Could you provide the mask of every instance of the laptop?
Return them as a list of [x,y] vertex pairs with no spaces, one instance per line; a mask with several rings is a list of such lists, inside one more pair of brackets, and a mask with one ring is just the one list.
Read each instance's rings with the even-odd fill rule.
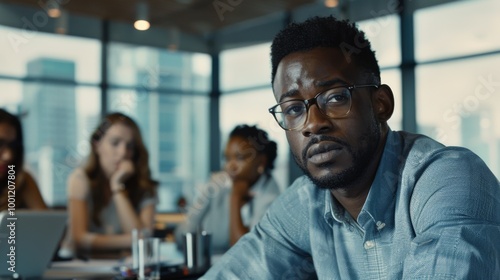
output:
[[67,222],[67,213],[62,211],[24,210],[15,210],[12,214],[7,211],[0,212],[0,277],[5,276],[12,278],[21,278],[41,277],[48,266],[61,239]]

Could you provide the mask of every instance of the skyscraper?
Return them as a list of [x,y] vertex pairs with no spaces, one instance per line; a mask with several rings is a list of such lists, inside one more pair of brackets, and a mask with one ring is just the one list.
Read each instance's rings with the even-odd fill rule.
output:
[[[75,94],[74,86],[67,85],[31,82],[24,84],[23,95],[25,110],[27,114],[23,119],[23,128],[25,136],[26,154],[26,161],[36,175],[42,194],[49,205],[66,205],[66,185],[67,177],[71,171],[77,164],[76,150],[77,129]],[[44,57],[40,57],[28,62],[28,78],[34,79],[41,78],[71,81],[75,80],[75,62]]]

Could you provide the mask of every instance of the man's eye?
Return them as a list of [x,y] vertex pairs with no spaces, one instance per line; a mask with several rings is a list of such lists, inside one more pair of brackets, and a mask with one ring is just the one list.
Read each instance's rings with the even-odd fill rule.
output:
[[305,107],[304,104],[300,103],[294,103],[296,104],[291,104],[285,107],[283,111],[283,113],[287,116],[299,116],[305,111]]
[[324,99],[325,104],[332,105],[338,105],[343,104],[349,101],[349,94],[347,89],[343,89],[341,90],[337,90],[329,92],[325,92],[323,97]]
[[330,102],[334,102],[334,103],[338,102],[342,102],[346,100],[348,98],[345,95],[341,94],[333,94],[329,96],[328,97],[327,101]]

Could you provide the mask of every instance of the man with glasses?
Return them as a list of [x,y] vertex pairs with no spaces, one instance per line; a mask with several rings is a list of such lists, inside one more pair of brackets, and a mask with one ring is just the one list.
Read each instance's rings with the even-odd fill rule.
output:
[[275,201],[259,224],[245,236],[205,275],[206,279],[478,279],[496,279],[500,274],[500,187],[498,181],[480,158],[468,150],[460,147],[447,147],[427,137],[400,131],[391,131],[387,123],[393,112],[394,106],[393,94],[389,86],[381,84],[379,67],[369,43],[362,32],[346,21],[338,21],[332,17],[322,18],[315,17],[303,23],[289,25],[275,37],[271,49],[273,91],[278,104],[268,109],[285,132],[296,162],[307,175],[297,179],[287,191]]

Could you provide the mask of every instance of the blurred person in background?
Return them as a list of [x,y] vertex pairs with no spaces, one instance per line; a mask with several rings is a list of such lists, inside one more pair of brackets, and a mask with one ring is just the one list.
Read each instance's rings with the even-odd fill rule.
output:
[[85,165],[73,171],[68,180],[69,235],[66,241],[66,246],[71,246],[78,254],[86,256],[104,255],[117,253],[128,252],[131,247],[133,229],[149,232],[153,232],[155,211],[157,182],[151,178],[147,151],[144,145],[138,125],[129,117],[120,113],[112,113],[105,117],[91,136],[91,152]]
[[36,183],[32,176],[23,168],[24,158],[24,151],[22,127],[19,118],[0,108],[0,211],[10,208],[9,203],[9,196],[15,197],[15,209],[38,209],[42,210],[47,208]]
[[212,251],[217,254],[225,252],[242,236],[257,224],[275,198],[279,196],[280,190],[275,180],[271,174],[277,154],[277,144],[269,139],[266,132],[254,126],[238,125],[231,131],[224,153],[225,161],[224,170],[212,174],[210,181],[199,189],[193,204],[189,206],[186,222],[180,225],[176,230],[176,242],[181,245],[183,233],[205,231],[212,235]]

